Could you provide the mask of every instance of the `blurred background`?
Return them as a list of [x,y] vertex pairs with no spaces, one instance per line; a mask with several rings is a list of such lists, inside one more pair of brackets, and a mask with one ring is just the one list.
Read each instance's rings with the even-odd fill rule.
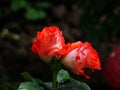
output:
[[87,71],[91,77],[92,78],[88,80],[83,77],[75,75],[71,73],[71,74],[74,78],[84,82],[88,84],[91,88],[91,90],[116,90],[111,87],[112,86],[107,85],[105,81],[104,80],[103,70],[104,70],[104,64],[108,56],[113,48],[119,43],[120,43],[120,0],[0,0],[0,18],[1,22],[0,37],[0,90],[16,90],[20,82],[24,81],[24,80],[21,75],[21,73],[25,71],[29,72],[32,76],[40,79],[46,81],[51,81],[51,71],[48,65],[42,62],[38,56],[33,53],[32,53],[30,49],[32,44],[32,40],[36,37],[36,33],[37,31],[41,31],[43,27],[51,25],[56,25],[61,29],[66,40],[66,43],[71,42],[80,41],[85,42],[83,41],[88,41],[91,43],[98,53],[101,61],[101,65],[103,69],[100,71],[96,71],[91,73],[91,71]]

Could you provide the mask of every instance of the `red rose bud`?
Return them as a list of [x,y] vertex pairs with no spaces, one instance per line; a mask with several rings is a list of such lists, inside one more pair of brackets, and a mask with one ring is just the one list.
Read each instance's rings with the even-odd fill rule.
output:
[[31,48],[32,51],[40,56],[41,59],[46,62],[50,62],[53,57],[54,55],[55,57],[55,52],[61,49],[62,49],[62,48],[64,44],[64,39],[62,35],[62,33],[59,29],[59,28],[55,26],[52,26],[48,27],[42,28],[44,29],[40,32],[41,31],[37,32],[37,36],[33,42],[33,44]]
[[104,76],[104,79],[107,84],[112,87],[116,89],[114,90],[120,90],[120,44],[119,44],[114,48],[113,48],[112,52],[110,54],[107,59],[106,64],[105,62],[103,72]]
[[91,68],[89,69],[95,70],[93,69],[101,70],[100,63],[100,61],[97,53],[90,44],[90,43],[87,42],[83,43],[79,41],[77,42],[65,45],[61,50],[57,52],[57,54],[62,56],[62,60],[61,60],[64,65],[73,72],[77,74],[78,75],[82,75],[86,77],[86,78],[90,78],[89,76],[84,73],[84,69],[87,68]]

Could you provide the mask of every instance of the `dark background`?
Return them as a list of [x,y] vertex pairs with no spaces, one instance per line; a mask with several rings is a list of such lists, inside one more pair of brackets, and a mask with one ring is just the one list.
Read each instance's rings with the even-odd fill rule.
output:
[[80,41],[85,42],[83,41],[88,41],[91,43],[98,53],[100,57],[102,69],[101,71],[96,71],[92,74],[88,69],[87,74],[88,72],[91,77],[92,78],[88,80],[83,77],[74,75],[70,72],[73,77],[88,84],[91,88],[93,90],[116,90],[114,89],[113,89],[105,83],[103,74],[104,66],[104,62],[106,61],[107,57],[114,46],[120,43],[120,0],[50,0],[52,1],[46,0],[0,0],[0,18],[1,22],[0,37],[0,90],[15,90],[18,86],[20,82],[24,81],[20,73],[24,72],[25,71],[29,72],[32,76],[40,79],[46,81],[51,81],[51,71],[48,65],[42,62],[38,56],[33,53],[32,53],[30,49],[32,44],[32,40],[36,37],[36,33],[37,31],[41,31],[43,27],[51,25],[57,25],[62,31],[66,41],[66,43],[71,42]]

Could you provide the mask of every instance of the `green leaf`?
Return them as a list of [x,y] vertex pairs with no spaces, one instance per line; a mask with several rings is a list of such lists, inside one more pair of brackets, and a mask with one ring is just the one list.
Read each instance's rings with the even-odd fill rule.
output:
[[37,13],[38,17],[38,19],[43,19],[47,17],[47,15],[45,11],[41,10],[40,9]]
[[11,3],[11,9],[14,11],[16,11],[20,9],[25,8],[27,4],[26,0],[12,0]]
[[43,82],[42,80],[35,78],[33,78],[37,84],[42,85],[47,88],[51,90],[52,88],[52,82]]
[[64,84],[60,86],[57,90],[92,90],[90,88],[86,83],[75,80],[74,80],[69,83]]
[[30,20],[32,20],[43,19],[47,17],[46,12],[45,12],[42,10],[37,10],[33,8],[30,8],[29,10],[28,8],[25,14],[25,17]]
[[22,83],[21,83],[17,90],[44,90],[44,88],[39,86],[37,86],[39,85],[33,82],[24,82]]
[[32,77],[28,72],[24,72],[20,74],[24,77],[24,79],[27,81],[33,81],[34,82],[35,81]]
[[20,35],[16,34],[15,35],[14,33],[12,38],[15,40],[19,40],[20,39]]
[[46,82],[45,84],[44,82],[44,86],[49,89],[51,90],[52,88],[52,82]]
[[38,84],[42,85],[46,84],[41,80],[36,78],[32,78],[34,82],[38,83]]
[[62,83],[67,80],[71,79],[71,78],[68,72],[67,71],[62,69],[62,70],[59,71],[57,77],[57,81],[58,83]]
[[30,20],[34,20],[38,19],[37,11],[33,8],[30,8],[29,10],[28,8],[25,14],[26,18]]
[[2,33],[4,35],[8,35],[10,33],[8,29],[7,28],[3,28]]
[[49,8],[51,5],[51,3],[47,2],[37,2],[36,5],[37,7],[42,8]]
[[49,89],[53,88],[52,87],[52,82],[43,82],[42,80],[35,78],[33,78],[28,72],[24,72],[20,74],[24,77],[24,79],[27,81],[31,81],[35,84],[37,85],[41,85]]

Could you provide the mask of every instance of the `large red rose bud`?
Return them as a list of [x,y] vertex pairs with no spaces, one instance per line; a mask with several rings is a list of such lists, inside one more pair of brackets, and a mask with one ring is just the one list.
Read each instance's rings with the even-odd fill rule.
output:
[[50,62],[53,57],[55,56],[55,52],[61,49],[62,49],[62,48],[64,44],[64,39],[62,35],[62,33],[59,29],[58,27],[54,26],[51,26],[47,27],[43,28],[43,29],[40,33],[40,31],[37,32],[37,36],[33,42],[33,44],[31,48],[33,52],[39,55],[42,60],[46,62]]
[[107,84],[112,87],[116,89],[114,90],[120,90],[120,44],[119,44],[114,48],[113,48],[112,52],[110,54],[107,59],[105,64],[104,65],[103,73],[104,75],[104,79]]
[[87,68],[93,69],[91,70],[94,71],[94,69],[100,70],[101,69],[100,65],[100,61],[97,53],[93,48],[90,43],[87,42],[83,43],[79,41],[74,43],[68,44],[67,45],[63,47],[63,49],[57,52],[58,56],[60,54],[62,57],[62,61],[61,59],[62,64],[66,66],[67,68],[73,72],[78,75],[82,75],[86,77],[86,78],[90,78],[89,76],[84,73],[84,69]]

